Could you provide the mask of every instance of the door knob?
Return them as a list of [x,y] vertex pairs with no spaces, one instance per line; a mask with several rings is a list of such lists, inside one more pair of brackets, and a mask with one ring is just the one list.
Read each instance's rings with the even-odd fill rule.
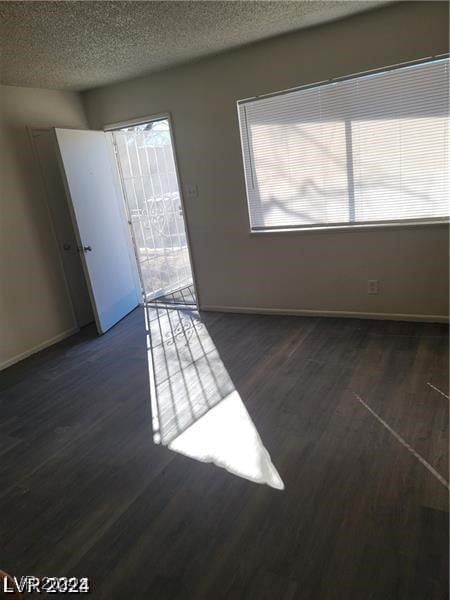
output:
[[88,252],[92,251],[92,250],[91,246],[82,246],[78,247],[78,251],[81,252]]

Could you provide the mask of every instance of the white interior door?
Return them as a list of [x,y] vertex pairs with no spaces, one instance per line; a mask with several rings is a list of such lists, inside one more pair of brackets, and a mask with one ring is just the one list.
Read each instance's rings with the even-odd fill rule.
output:
[[137,306],[139,302],[139,294],[136,286],[135,261],[133,260],[128,228],[124,217],[123,198],[110,135],[99,131],[85,131],[62,129],[55,129],[61,166],[78,245],[94,311],[98,332],[104,333]]
[[58,164],[57,150],[52,129],[33,129],[31,133],[45,189],[47,203],[51,217],[56,238],[60,252],[65,275],[78,326],[82,327],[94,321],[93,311],[80,256],[77,250],[77,243],[71,218],[63,181]]

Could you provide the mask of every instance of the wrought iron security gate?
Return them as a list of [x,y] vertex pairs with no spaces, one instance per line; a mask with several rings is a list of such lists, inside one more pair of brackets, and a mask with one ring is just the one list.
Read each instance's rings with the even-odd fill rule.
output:
[[122,179],[132,233],[145,297],[147,301],[171,294],[178,290],[192,285],[192,277],[187,240],[169,123],[167,117],[143,124],[124,128],[112,132]]

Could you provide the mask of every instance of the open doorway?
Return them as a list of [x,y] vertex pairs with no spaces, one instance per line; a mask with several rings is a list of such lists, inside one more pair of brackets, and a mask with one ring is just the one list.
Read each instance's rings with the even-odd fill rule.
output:
[[161,117],[143,123],[112,130],[114,145],[123,187],[129,222],[142,283],[144,297],[146,301],[157,301],[169,303],[195,304],[196,300],[186,232],[169,118]]
[[105,333],[142,301],[168,305],[197,305],[169,121],[168,116],[144,123],[108,131],[78,130],[57,128],[53,130],[30,130],[31,138],[41,165],[49,209],[54,223],[64,273],[76,323],[80,327],[95,319],[99,334]]

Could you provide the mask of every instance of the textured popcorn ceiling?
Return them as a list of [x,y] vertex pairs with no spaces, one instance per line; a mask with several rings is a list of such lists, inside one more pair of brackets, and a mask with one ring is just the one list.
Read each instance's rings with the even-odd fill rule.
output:
[[386,3],[363,1],[336,1],[330,2],[298,0],[288,1],[145,1],[120,2],[103,0],[94,2],[84,1],[28,2],[0,1],[1,82],[6,84],[63,89],[83,90],[165,68],[246,44],[275,35],[353,14]]

